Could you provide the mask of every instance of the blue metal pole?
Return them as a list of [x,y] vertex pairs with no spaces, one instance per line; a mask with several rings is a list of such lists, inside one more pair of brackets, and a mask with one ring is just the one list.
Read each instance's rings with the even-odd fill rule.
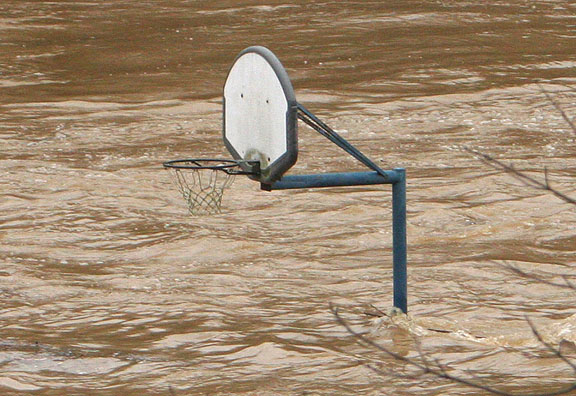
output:
[[406,223],[406,182],[405,169],[395,169],[395,172],[401,176],[400,180],[393,184],[393,200],[392,204],[393,208],[393,274],[394,306],[400,309],[407,314],[407,246]]
[[392,205],[393,213],[393,296],[394,306],[407,313],[407,249],[406,226],[406,182],[405,169],[398,168],[391,171],[383,171],[384,176],[375,171],[363,172],[329,173],[306,175],[289,175],[272,184],[261,184],[262,189],[267,191],[289,189],[366,185],[387,184],[392,184],[393,189],[392,193],[393,199]]

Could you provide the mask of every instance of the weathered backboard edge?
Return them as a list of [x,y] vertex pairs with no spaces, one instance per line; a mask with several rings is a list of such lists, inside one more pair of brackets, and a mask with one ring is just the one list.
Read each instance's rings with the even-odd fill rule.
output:
[[[288,105],[286,116],[286,153],[281,156],[277,160],[263,168],[260,175],[250,177],[265,184],[270,184],[280,179],[285,172],[287,171],[296,163],[298,155],[297,116],[297,103],[292,84],[288,75],[282,64],[274,54],[267,48],[260,46],[252,46],[245,49],[238,54],[229,70],[228,75],[239,58],[248,53],[256,53],[265,59],[274,71],[283,89]],[[235,149],[226,137],[226,100],[223,95],[223,126],[222,133],[224,144],[235,160],[245,160]],[[249,171],[248,165],[242,165],[244,170]]]

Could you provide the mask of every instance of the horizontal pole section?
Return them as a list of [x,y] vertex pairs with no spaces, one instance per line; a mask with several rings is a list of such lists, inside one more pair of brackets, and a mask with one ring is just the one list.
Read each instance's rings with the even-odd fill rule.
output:
[[261,184],[261,189],[266,191],[326,187],[351,186],[386,184],[394,184],[404,179],[404,173],[400,170],[384,171],[386,178],[375,171],[359,172],[333,173],[329,173],[306,175],[290,175],[282,177],[282,179],[272,184]]

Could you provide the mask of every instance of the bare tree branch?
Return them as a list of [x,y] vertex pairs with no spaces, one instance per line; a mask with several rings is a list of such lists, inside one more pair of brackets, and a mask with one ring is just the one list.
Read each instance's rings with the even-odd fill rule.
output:
[[503,264],[499,264],[512,272],[516,274],[526,278],[533,279],[541,283],[561,288],[565,288],[573,290],[576,290],[576,284],[570,281],[568,275],[561,275],[565,283],[563,283],[552,281],[540,276],[529,273],[517,267],[507,263]]
[[[513,165],[509,165],[485,153],[465,147],[464,150],[479,158],[482,162],[496,169],[502,170],[511,174],[526,185],[535,188],[551,192],[552,194],[566,202],[571,204],[576,205],[576,199],[570,197],[556,189],[551,187],[549,177],[548,169],[544,167],[544,182],[515,169]],[[564,120],[576,135],[576,125],[566,112],[541,84],[538,84],[540,91],[545,95],[547,99],[556,109],[561,115]]]
[[565,121],[571,128],[574,133],[576,133],[576,126],[573,120],[570,119],[570,118],[564,110],[555,100],[545,89],[541,84],[537,84],[541,92],[545,95],[548,100],[560,113],[562,117]]
[[534,188],[551,192],[554,195],[564,201],[571,204],[576,205],[576,199],[570,197],[556,189],[550,186],[547,174],[547,169],[545,172],[545,181],[543,182],[535,178],[515,169],[512,165],[509,165],[489,155],[467,147],[463,147],[465,151],[479,158],[484,163],[496,169],[504,171],[513,175],[517,179],[521,181],[526,185]]
[[547,342],[546,342],[538,331],[533,323],[526,315],[526,319],[533,333],[540,343],[545,346],[548,351],[549,351],[555,356],[563,361],[568,365],[576,372],[576,364],[571,361],[565,356],[561,352],[560,350],[555,348]]
[[[342,326],[360,343],[381,352],[410,367],[415,368],[419,371],[411,375],[392,372],[391,375],[407,378],[413,378],[418,376],[429,375],[485,391],[493,395],[508,396],[554,396],[565,395],[576,390],[576,380],[566,387],[553,392],[524,394],[508,392],[482,383],[482,378],[470,370],[466,370],[467,375],[475,380],[468,379],[451,373],[452,369],[446,364],[441,362],[438,358],[427,355],[423,352],[420,341],[413,336],[419,358],[411,358],[400,354],[368,338],[364,335],[354,330],[342,317],[335,306],[330,305],[330,309],[336,320]],[[509,165],[487,154],[464,146],[465,151],[477,157],[484,163],[496,169],[510,174],[527,186],[549,192],[558,198],[569,204],[576,205],[576,199],[570,197],[551,186],[548,168],[544,167],[544,181],[539,180],[523,172],[516,170],[513,165]],[[531,320],[526,317],[533,334],[541,345],[556,358],[560,360],[573,370],[576,378],[576,363],[572,361],[563,354],[560,347],[556,348],[544,339]],[[562,275],[563,283],[552,281],[548,279],[528,273],[515,266],[505,264],[508,269],[519,275],[533,279],[541,283],[572,290],[576,290],[576,284],[571,281],[569,275]],[[550,102],[560,113],[562,117],[576,135],[576,125],[564,110],[539,83],[539,88]],[[389,315],[373,306],[377,313],[366,313],[367,315],[381,317]],[[387,373],[374,365],[366,366],[379,375],[384,375]]]
[[362,334],[355,331],[350,326],[339,314],[337,308],[331,305],[330,308],[338,323],[341,325],[360,342],[387,354],[395,359],[417,368],[428,374],[431,374],[438,377],[470,386],[479,389],[485,390],[497,395],[508,396],[513,396],[513,394],[486,386],[485,385],[473,383],[465,379],[449,374],[435,358],[435,363],[439,368],[432,367],[401,355],[367,338]]
[[[474,382],[450,373],[449,367],[441,362],[436,358],[434,358],[434,365],[430,365],[427,361],[422,362],[402,355],[391,350],[368,338],[364,335],[354,330],[340,315],[337,308],[331,304],[330,309],[336,320],[342,326],[360,343],[375,349],[388,355],[395,359],[420,370],[422,375],[427,374],[488,392],[493,395],[508,396],[555,396],[564,395],[576,389],[576,382],[565,388],[558,391],[546,393],[541,393],[523,394],[507,392],[478,382]],[[572,367],[576,373],[576,365],[566,360],[569,360],[550,345],[544,342],[537,332],[535,333],[538,338],[547,349],[551,348],[557,356]],[[379,374],[384,374],[383,371],[372,366],[368,365],[370,369]],[[424,356],[419,348],[420,357]],[[534,332],[535,327],[531,326]]]

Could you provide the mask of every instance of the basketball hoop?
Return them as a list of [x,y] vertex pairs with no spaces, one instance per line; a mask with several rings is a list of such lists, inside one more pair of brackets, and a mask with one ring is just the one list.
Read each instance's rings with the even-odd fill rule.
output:
[[[225,190],[231,186],[236,175],[242,174],[259,183],[262,190],[270,191],[294,189],[392,184],[392,210],[393,292],[394,306],[407,313],[407,250],[406,227],[406,178],[405,169],[401,168],[385,171],[296,100],[292,84],[286,71],[279,60],[269,49],[259,46],[253,46],[245,49],[238,55],[228,73],[223,92],[223,122],[222,135],[224,144],[234,159],[189,159],[168,161],[162,165],[170,170],[180,191],[193,215],[221,213],[222,196]],[[285,175],[296,162],[298,155],[298,139],[297,126],[299,120],[327,138],[367,167],[370,171]]]
[[180,192],[184,198],[191,214],[195,215],[214,214],[221,213],[222,198],[225,190],[233,184],[236,175],[253,175],[257,174],[258,163],[242,161],[219,159],[183,159],[181,160],[173,160],[162,163],[164,167],[172,171],[171,174]]

